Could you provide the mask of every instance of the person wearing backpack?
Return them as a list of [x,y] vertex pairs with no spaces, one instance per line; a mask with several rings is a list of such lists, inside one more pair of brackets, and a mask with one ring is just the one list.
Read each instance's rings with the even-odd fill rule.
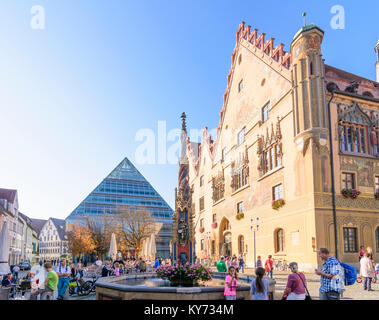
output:
[[328,249],[324,248],[319,248],[318,254],[322,261],[324,261],[322,271],[316,269],[315,272],[317,275],[321,276],[320,283],[321,281],[320,292],[320,300],[340,300],[341,294],[344,290],[344,270],[339,261],[335,257],[331,256]]

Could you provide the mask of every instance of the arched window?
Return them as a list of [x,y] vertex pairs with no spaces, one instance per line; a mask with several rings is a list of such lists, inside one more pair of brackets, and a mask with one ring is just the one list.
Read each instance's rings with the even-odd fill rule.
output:
[[376,251],[379,252],[379,227],[377,227],[376,230]]
[[284,230],[282,229],[277,229],[275,232],[274,236],[275,246],[275,253],[282,252],[284,251]]
[[238,245],[239,243],[238,248],[239,254],[243,254],[244,252],[245,245],[244,244],[244,236],[240,235],[238,239]]

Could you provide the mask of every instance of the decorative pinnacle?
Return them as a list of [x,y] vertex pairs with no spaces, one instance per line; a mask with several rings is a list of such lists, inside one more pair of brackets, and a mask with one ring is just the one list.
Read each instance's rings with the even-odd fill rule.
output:
[[181,116],[182,120],[182,130],[186,132],[187,132],[186,129],[186,115],[184,111]]
[[304,20],[304,28],[306,25],[306,13],[305,11],[302,15],[302,16]]

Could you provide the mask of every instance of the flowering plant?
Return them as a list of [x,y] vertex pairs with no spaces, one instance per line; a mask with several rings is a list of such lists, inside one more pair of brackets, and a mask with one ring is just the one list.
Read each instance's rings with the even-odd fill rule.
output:
[[244,213],[239,213],[238,215],[237,213],[236,219],[239,220],[243,219],[244,217]]
[[341,192],[343,196],[347,198],[350,197],[354,199],[358,197],[361,193],[359,190],[355,189],[349,189],[344,188]]
[[214,274],[212,270],[201,265],[197,264],[193,265],[189,265],[189,262],[183,266],[183,265],[170,266],[172,265],[163,265],[159,266],[156,270],[156,275],[160,278],[164,280],[169,280],[172,282],[181,282],[208,281],[212,279]]
[[212,228],[215,229],[216,229],[218,225],[217,222],[213,222],[211,225]]
[[202,233],[206,230],[205,229],[204,227],[200,227],[199,230],[200,233]]
[[279,200],[274,200],[272,203],[272,207],[274,210],[278,210],[285,205],[285,200],[283,199],[277,199]]

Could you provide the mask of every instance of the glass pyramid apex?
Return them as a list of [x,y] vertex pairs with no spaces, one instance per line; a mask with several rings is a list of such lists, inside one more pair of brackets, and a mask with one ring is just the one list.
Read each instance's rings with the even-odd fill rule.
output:
[[118,207],[123,206],[131,208],[142,208],[150,211],[155,218],[162,219],[171,219],[173,211],[167,203],[144,177],[135,167],[127,157],[117,165],[117,166],[79,205],[70,215],[66,220],[76,217],[80,217],[109,214],[118,214]]
[[129,160],[130,159],[126,158],[105,178],[108,179],[129,180],[131,180],[147,182],[145,178],[142,175],[134,166]]

